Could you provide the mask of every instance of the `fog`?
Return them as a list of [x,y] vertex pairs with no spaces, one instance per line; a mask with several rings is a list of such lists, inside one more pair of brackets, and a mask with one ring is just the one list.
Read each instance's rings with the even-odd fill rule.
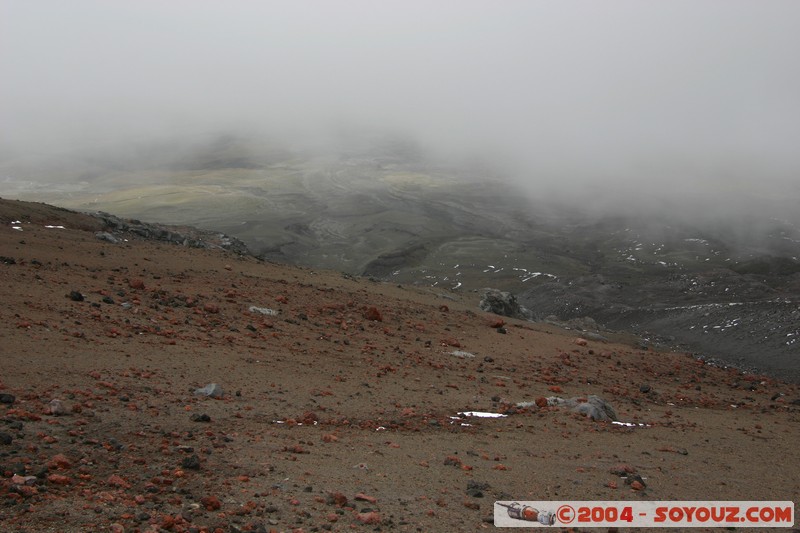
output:
[[169,2],[0,0],[0,157],[37,159],[71,151],[102,152],[113,146],[186,139],[222,131],[261,135],[292,145],[323,146],[344,129],[405,135],[437,156],[456,159],[480,154],[537,197],[574,198],[588,209],[620,209],[626,206],[656,204],[715,213],[757,209],[794,217],[800,186],[800,31],[800,3],[792,1],[540,2],[531,1],[273,2],[173,0]]

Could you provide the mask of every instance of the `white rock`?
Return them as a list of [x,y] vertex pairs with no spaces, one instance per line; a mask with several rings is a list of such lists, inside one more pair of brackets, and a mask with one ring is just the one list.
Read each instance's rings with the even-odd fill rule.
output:
[[207,396],[213,398],[222,398],[224,392],[221,386],[215,383],[210,383],[204,387],[196,389],[194,392],[195,395],[200,395]]

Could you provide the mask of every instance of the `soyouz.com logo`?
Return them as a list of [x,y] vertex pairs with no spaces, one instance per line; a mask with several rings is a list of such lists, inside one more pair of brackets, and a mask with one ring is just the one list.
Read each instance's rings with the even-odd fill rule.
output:
[[773,527],[783,527],[790,528],[794,526],[794,503],[790,501],[613,501],[496,501],[494,507],[494,524],[498,527],[643,527]]

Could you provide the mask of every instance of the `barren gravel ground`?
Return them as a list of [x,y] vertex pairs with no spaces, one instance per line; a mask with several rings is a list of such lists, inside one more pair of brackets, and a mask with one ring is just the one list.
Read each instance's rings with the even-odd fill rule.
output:
[[[0,424],[0,526],[3,531],[463,531],[491,529],[493,500],[797,500],[800,496],[800,391],[796,385],[707,365],[681,353],[659,353],[626,345],[576,339],[575,331],[505,319],[506,334],[498,333],[499,317],[480,312],[470,295],[452,295],[262,262],[213,250],[193,249],[135,239],[113,244],[97,239],[90,221],[41,206],[3,206],[0,210],[0,394]],[[622,420],[647,426],[627,427],[594,421],[558,408],[513,409],[514,403],[549,396],[584,397],[594,393],[613,405]],[[452,418],[469,409],[510,414],[498,419]],[[196,395],[195,388],[217,382],[225,392],[220,400]],[[638,472],[645,485],[628,485],[616,471]],[[277,311],[276,315],[263,314],[251,306]]]

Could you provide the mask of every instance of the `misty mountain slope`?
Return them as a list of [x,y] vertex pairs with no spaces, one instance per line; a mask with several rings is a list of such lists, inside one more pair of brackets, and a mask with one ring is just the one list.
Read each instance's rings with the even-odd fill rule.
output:
[[519,301],[536,312],[539,319],[551,314],[561,320],[590,316],[607,328],[637,332],[656,345],[678,347],[741,366],[762,368],[795,380],[800,379],[800,346],[796,341],[800,332],[800,264],[797,260],[797,248],[790,249],[791,257],[778,257],[759,253],[785,250],[785,229],[768,235],[745,251],[740,248],[742,242],[730,247],[720,238],[689,237],[695,230],[687,228],[682,238],[643,243],[644,234],[632,234],[625,238],[607,241],[601,260],[594,259],[590,275],[552,279],[519,293]]
[[[125,216],[173,224],[194,224],[235,234],[247,242],[253,251],[270,259],[335,268],[355,274],[363,273],[384,254],[402,256],[405,248],[423,246],[427,251],[453,239],[473,235],[499,239],[514,231],[515,225],[503,209],[496,210],[493,206],[516,203],[521,210],[524,206],[509,193],[498,197],[495,185],[431,167],[424,171],[418,162],[397,163],[408,149],[400,145],[400,155],[387,149],[372,156],[292,158],[270,164],[266,161],[257,168],[216,168],[169,173],[170,162],[157,172],[148,171],[134,179],[127,173],[110,172],[105,177],[64,191],[53,185],[45,195],[41,190],[25,190],[24,184],[18,183],[20,197],[41,196],[47,200],[76,209],[106,211]],[[205,158],[214,161],[231,160],[224,149]]]
[[[659,342],[784,374],[792,374],[799,367],[796,314],[800,293],[800,227],[768,212],[715,218],[704,212],[692,218],[682,211],[657,211],[632,204],[609,209],[586,195],[571,203],[527,191],[477,165],[446,166],[429,161],[411,144],[395,141],[373,142],[336,153],[316,154],[266,149],[225,138],[194,150],[163,147],[175,157],[149,149],[150,158],[138,164],[130,159],[101,171],[92,159],[93,181],[52,188],[29,187],[23,179],[6,183],[17,196],[47,200],[58,205],[170,224],[186,224],[224,232],[243,240],[254,253],[272,261],[331,269],[408,284],[427,285],[462,292],[494,287],[513,292],[541,320],[552,315],[561,321],[589,316],[605,327],[631,330]],[[743,325],[737,328],[714,328],[732,322]]]

